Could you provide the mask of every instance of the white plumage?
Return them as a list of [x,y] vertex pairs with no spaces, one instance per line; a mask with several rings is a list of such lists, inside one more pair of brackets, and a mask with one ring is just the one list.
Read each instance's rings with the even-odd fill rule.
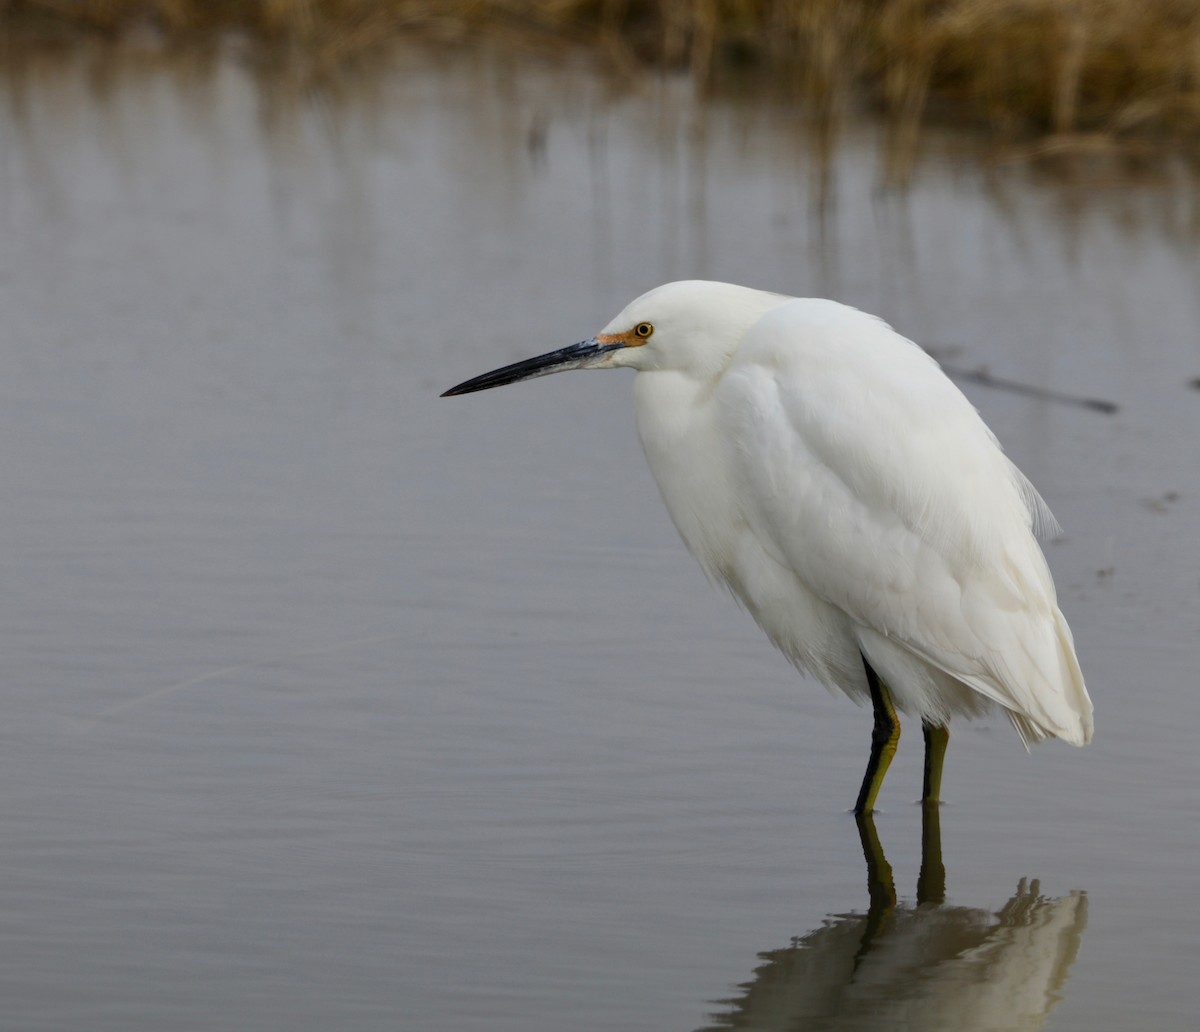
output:
[[972,405],[926,353],[873,316],[831,301],[788,297],[726,284],[688,280],[660,287],[635,300],[597,336],[577,345],[478,377],[446,393],[464,393],[568,368],[634,367],[637,430],[654,476],[681,538],[712,580],[727,586],[792,662],[828,686],[858,698],[872,698],[866,666],[873,668],[899,710],[937,727],[1000,705],[1026,743],[1050,735],[1080,746],[1092,737],[1092,707],[1036,533],[1053,533],[1058,527],[1037,492],[1007,457]]

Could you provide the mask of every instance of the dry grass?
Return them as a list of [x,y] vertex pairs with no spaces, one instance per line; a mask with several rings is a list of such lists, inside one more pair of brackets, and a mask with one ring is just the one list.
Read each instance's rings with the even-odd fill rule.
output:
[[730,77],[754,75],[806,103],[806,109],[834,122],[850,104],[867,103],[886,110],[902,139],[930,120],[984,124],[1006,138],[1046,140],[1053,147],[1069,147],[1071,142],[1151,137],[1192,142],[1200,139],[1200,0],[662,0],[0,0],[0,34],[9,42],[69,45],[85,35],[117,39],[147,29],[170,46],[193,47],[239,32],[262,57],[287,53],[326,71],[381,50],[401,36],[463,43],[494,35],[543,44],[596,48],[625,68],[639,64],[686,69],[703,85],[717,88]]

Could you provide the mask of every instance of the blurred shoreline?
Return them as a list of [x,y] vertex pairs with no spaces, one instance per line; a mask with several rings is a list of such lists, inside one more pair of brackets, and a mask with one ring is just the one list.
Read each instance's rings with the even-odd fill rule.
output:
[[590,55],[620,77],[644,70],[665,70],[689,76],[703,91],[752,89],[788,103],[815,125],[835,126],[850,113],[881,115],[895,129],[902,151],[930,126],[970,127],[998,141],[1048,155],[1193,149],[1200,135],[1200,0],[819,0],[691,0],[355,0],[0,0],[0,63],[10,75],[29,52],[72,50],[94,42],[183,53],[217,52],[232,41],[254,65],[287,68],[314,84],[366,67],[404,41],[463,48],[484,42],[511,46],[533,57]]

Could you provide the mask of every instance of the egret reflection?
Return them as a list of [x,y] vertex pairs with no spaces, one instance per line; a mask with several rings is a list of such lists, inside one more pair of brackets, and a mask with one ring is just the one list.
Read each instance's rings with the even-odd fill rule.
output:
[[1060,898],[1042,897],[1038,881],[1021,879],[1012,898],[998,911],[946,904],[937,806],[924,808],[921,867],[916,904],[898,904],[891,870],[870,815],[858,819],[868,874],[869,905],[867,911],[836,915],[789,946],[758,955],[762,962],[737,998],[721,1001],[722,1011],[713,1015],[709,1032],[725,1029],[791,1032],[810,1030],[869,1032],[875,1030],[1026,1032],[1042,1028],[1059,999],[1078,951],[1087,916],[1087,896],[1078,890]]

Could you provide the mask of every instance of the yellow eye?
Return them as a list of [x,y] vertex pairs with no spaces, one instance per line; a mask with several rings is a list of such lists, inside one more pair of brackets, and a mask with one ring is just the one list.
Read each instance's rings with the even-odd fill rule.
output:
[[652,324],[648,322],[641,322],[635,327],[634,332],[635,336],[641,339],[647,339],[653,334],[654,328]]

